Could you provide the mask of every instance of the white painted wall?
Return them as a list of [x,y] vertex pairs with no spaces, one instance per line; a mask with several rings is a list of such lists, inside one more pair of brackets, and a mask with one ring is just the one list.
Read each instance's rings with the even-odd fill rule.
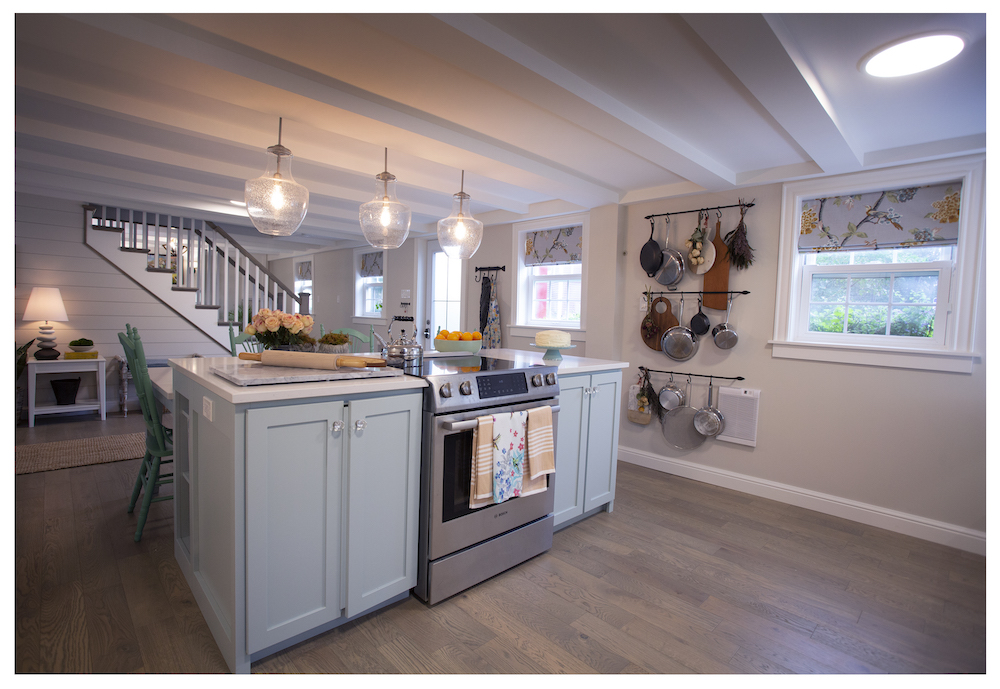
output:
[[[36,286],[59,287],[69,320],[54,324],[59,351],[67,351],[70,340],[86,337],[94,341],[96,350],[108,360],[106,390],[110,409],[118,409],[118,369],[111,357],[124,354],[116,334],[123,331],[126,322],[138,328],[148,359],[193,355],[214,356],[227,353],[219,345],[183,320],[84,244],[83,201],[75,202],[19,193],[15,195],[15,233],[14,237],[15,267],[14,314],[15,342],[18,346],[37,336],[39,323],[21,321],[31,289]],[[55,403],[51,387],[44,380],[36,387],[39,404]],[[90,374],[82,376],[80,398],[97,397]],[[130,408],[138,409],[134,392],[129,393]]]
[[[629,206],[622,355],[632,366],[626,373],[626,387],[637,381],[637,366],[747,378],[741,385],[761,390],[757,448],[710,440],[694,451],[677,451],[665,443],[656,422],[645,427],[628,421],[622,412],[619,458],[858,519],[866,509],[895,528],[912,522],[912,533],[926,535],[926,528],[958,532],[952,544],[968,548],[968,538],[986,537],[986,382],[985,359],[975,366],[971,375],[772,359],[769,345],[774,319],[781,186],[770,185],[740,190],[740,197],[757,201],[746,217],[756,261],[747,271],[731,270],[731,289],[751,291],[735,301],[731,321],[740,338],[732,350],[720,350],[706,339],[689,362],[675,362],[645,346],[638,332],[643,314],[637,306],[645,285],[652,283],[639,264],[639,251],[650,235],[645,215],[737,203],[737,195],[731,192],[687,197]],[[695,225],[696,214],[675,217],[671,245],[680,249]],[[985,355],[985,306],[978,315],[977,349]],[[738,209],[724,211],[722,231],[727,232],[737,225]],[[694,404],[701,407],[707,396],[707,380],[694,387]],[[698,290],[702,280],[686,276],[679,289]],[[714,326],[725,313],[709,311]],[[668,380],[661,375],[652,379],[657,388]],[[689,304],[686,320],[696,312]],[[658,241],[665,238],[658,226]]]

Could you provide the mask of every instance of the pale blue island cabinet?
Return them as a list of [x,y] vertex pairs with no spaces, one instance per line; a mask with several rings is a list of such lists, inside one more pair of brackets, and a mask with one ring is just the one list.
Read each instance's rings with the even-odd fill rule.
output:
[[175,449],[175,555],[217,643],[233,672],[249,672],[251,662],[375,609],[405,598],[415,584],[419,491],[422,378],[404,377],[240,387],[211,374],[211,366],[225,359],[172,360]]

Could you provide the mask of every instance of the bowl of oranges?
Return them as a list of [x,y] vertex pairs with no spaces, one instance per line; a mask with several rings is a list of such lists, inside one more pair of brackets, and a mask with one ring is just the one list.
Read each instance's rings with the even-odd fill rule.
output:
[[482,347],[482,335],[479,331],[471,332],[465,332],[441,330],[436,336],[433,342],[436,351],[445,352],[464,352],[475,353],[479,352]]

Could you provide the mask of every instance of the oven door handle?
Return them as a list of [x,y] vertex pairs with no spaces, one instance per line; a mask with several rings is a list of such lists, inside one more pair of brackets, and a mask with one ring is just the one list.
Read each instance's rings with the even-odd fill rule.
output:
[[[441,424],[445,431],[458,431],[471,430],[476,428],[478,424],[478,419],[472,419],[470,420],[456,422],[446,421]],[[560,405],[554,405],[550,407],[553,413],[560,411]]]

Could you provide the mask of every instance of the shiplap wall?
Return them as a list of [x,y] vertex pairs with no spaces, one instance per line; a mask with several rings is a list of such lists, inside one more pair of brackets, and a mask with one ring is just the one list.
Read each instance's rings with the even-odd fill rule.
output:
[[[160,302],[84,244],[84,203],[25,194],[15,194],[15,343],[20,345],[37,336],[39,323],[20,320],[34,286],[59,287],[69,320],[55,325],[58,349],[67,352],[70,340],[85,337],[93,340],[97,351],[107,359],[107,394],[109,411],[118,409],[119,370],[113,356],[124,355],[117,336],[128,322],[139,330],[148,360],[191,355],[217,356],[229,353]],[[39,405],[55,403],[51,387],[40,378],[37,393]],[[80,398],[95,397],[93,375],[81,374]],[[134,391],[130,390],[128,408],[138,409]],[[169,282],[171,276],[164,274],[164,280]]]

